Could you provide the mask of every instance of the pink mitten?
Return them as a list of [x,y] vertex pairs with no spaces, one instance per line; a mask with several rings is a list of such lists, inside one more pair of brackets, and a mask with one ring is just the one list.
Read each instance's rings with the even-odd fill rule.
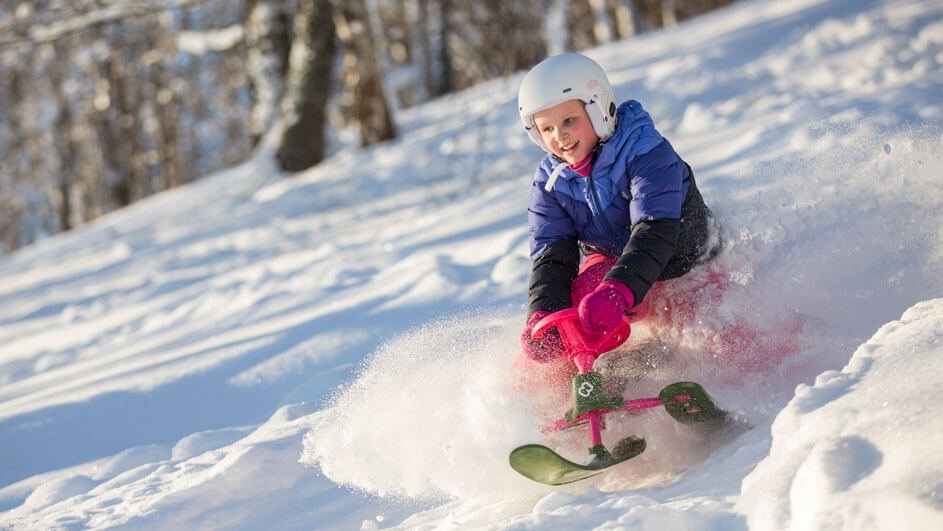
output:
[[563,350],[562,342],[559,333],[555,327],[545,331],[542,335],[539,340],[532,339],[533,329],[540,320],[551,313],[547,311],[536,311],[529,319],[521,337],[522,350],[529,358],[542,363],[547,362],[559,356]]
[[634,305],[634,294],[625,284],[612,280],[605,280],[592,292],[585,297],[578,306],[578,310],[582,325],[585,330],[598,334],[611,333],[617,330],[620,326],[624,317]]

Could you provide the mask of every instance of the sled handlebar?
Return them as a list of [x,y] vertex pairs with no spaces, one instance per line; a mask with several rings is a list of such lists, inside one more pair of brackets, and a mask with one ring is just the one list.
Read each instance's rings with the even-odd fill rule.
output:
[[568,308],[553,313],[538,321],[533,331],[533,337],[538,340],[549,328],[556,327],[560,335],[567,357],[576,364],[583,371],[583,366],[587,363],[590,368],[592,363],[598,356],[619,346],[628,339],[631,329],[627,318],[623,321],[622,326],[612,333],[599,335],[583,328],[577,308]]

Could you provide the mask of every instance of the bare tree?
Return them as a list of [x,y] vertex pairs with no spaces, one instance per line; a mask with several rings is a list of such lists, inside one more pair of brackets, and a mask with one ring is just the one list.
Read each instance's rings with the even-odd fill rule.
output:
[[12,15],[0,20],[0,46],[23,44],[32,45],[52,42],[71,34],[125,20],[165,12],[170,9],[187,7],[208,2],[208,0],[73,0],[63,9],[38,9],[30,2],[22,2],[12,11]]
[[523,0],[516,2],[507,2],[500,0],[483,0],[464,3],[450,2],[443,31],[446,45],[445,60],[452,90],[463,89],[485,80],[508,74],[536,63],[546,55],[546,47],[543,36],[542,11],[538,0]]
[[245,37],[248,50],[247,69],[253,91],[253,107],[251,112],[249,125],[254,145],[271,128],[277,119],[279,102],[282,98],[288,69],[292,35],[291,26],[292,15],[286,0],[251,0],[246,25]]
[[[410,22],[411,32],[413,36],[412,45],[414,62],[419,64],[422,88],[420,101],[441,95],[447,92],[445,73],[443,67],[443,55],[444,47],[441,43],[444,39],[442,30],[443,18],[441,6],[437,4],[431,5],[429,0],[413,0],[414,8],[413,16]],[[440,43],[437,47],[436,42]]]
[[336,32],[343,44],[343,62],[345,68],[343,106],[350,111],[351,120],[358,128],[363,146],[375,144],[395,137],[395,130],[384,88],[383,76],[377,54],[377,48],[366,6],[363,0],[333,0]]
[[617,39],[625,39],[633,37],[642,31],[640,15],[636,0],[606,0],[606,5],[615,27]]
[[58,174],[59,208],[59,230],[70,230],[76,223],[72,222],[77,209],[73,202],[75,198],[74,187],[77,180],[75,173],[78,164],[79,148],[73,134],[76,126],[73,119],[73,115],[65,88],[66,68],[71,63],[72,49],[71,43],[60,40],[54,43],[54,48],[57,56],[62,57],[66,60],[56,63],[49,71],[56,98],[56,115],[54,133],[54,145],[58,146],[57,152],[51,155],[57,159],[56,169]]
[[[180,114],[185,110],[180,92],[186,84],[178,72],[168,66],[165,61],[156,61],[152,67],[150,85],[153,89],[152,99],[154,103],[154,112],[157,129],[155,133],[159,140],[157,148],[159,154],[160,174],[163,181],[160,185],[161,189],[173,188],[188,181],[192,178],[186,175],[186,167],[180,153],[180,147],[182,143]],[[157,47],[160,55],[164,57],[172,55],[174,51],[172,36],[166,32],[162,32],[157,35]]]
[[662,25],[665,27],[671,27],[678,24],[678,19],[676,1],[674,0],[661,0],[661,11]]
[[[111,198],[120,206],[128,205],[145,196],[145,190],[139,163],[141,149],[135,123],[135,113],[140,103],[136,89],[136,76],[132,66],[127,63],[126,53],[118,52],[107,55],[100,64],[100,75],[107,90],[107,105],[102,106],[103,110],[97,122],[99,128],[106,167],[115,178],[114,182],[110,184]],[[119,50],[129,52],[133,60],[140,52],[133,41],[126,40],[126,33],[111,28],[102,35]]]
[[25,85],[23,71],[28,71],[31,67],[29,58],[24,61],[17,58],[18,62],[10,67],[5,76],[0,76],[0,101],[7,112],[0,114],[0,138],[9,148],[5,157],[0,158],[0,236],[2,236],[2,249],[8,251],[15,249],[22,245],[27,232],[24,228],[24,194],[18,189],[25,186],[34,187],[35,183],[25,183],[13,177],[20,174],[20,168],[29,156],[26,136],[22,133],[27,129],[25,121],[20,118],[20,109],[27,89]]
[[293,42],[291,49],[285,95],[282,104],[283,131],[276,152],[276,157],[282,169],[289,171],[299,171],[315,165],[323,159],[326,146],[325,127],[327,102],[331,87],[331,68],[335,50],[335,30],[332,4],[330,0],[305,0],[296,19]]

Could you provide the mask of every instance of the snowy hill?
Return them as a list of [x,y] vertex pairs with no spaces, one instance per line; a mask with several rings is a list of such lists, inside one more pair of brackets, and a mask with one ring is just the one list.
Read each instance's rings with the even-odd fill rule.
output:
[[[724,251],[707,269],[727,279],[724,293],[696,293],[699,271],[674,283],[668,292],[699,302],[698,327],[676,358],[650,380],[684,377],[697,380],[752,430],[712,443],[653,414],[615,427],[646,434],[649,451],[593,480],[555,491],[519,477],[506,464],[510,448],[539,440],[538,421],[518,383],[529,366],[517,358],[529,268],[525,219],[529,180],[541,153],[521,132],[514,109],[520,73],[399,115],[402,138],[373,150],[342,152],[300,176],[283,179],[259,159],[182,189],[166,193],[0,260],[0,528],[271,529],[942,529],[943,419],[932,410],[943,366],[943,7],[932,0],[804,0],[786,2],[745,1],[672,29],[589,51],[610,73],[618,99],[638,98],[695,172],[703,194],[723,225]],[[785,359],[712,358],[708,346],[734,324],[746,322],[767,337],[787,337],[797,319],[803,324],[798,350]]]

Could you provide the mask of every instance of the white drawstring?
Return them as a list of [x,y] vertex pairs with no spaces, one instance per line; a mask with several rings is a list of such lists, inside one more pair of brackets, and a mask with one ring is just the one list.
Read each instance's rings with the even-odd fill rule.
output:
[[545,186],[545,190],[548,192],[551,192],[556,181],[559,176],[565,169],[569,167],[569,164],[565,162],[561,162],[560,164],[555,167],[550,176]]

